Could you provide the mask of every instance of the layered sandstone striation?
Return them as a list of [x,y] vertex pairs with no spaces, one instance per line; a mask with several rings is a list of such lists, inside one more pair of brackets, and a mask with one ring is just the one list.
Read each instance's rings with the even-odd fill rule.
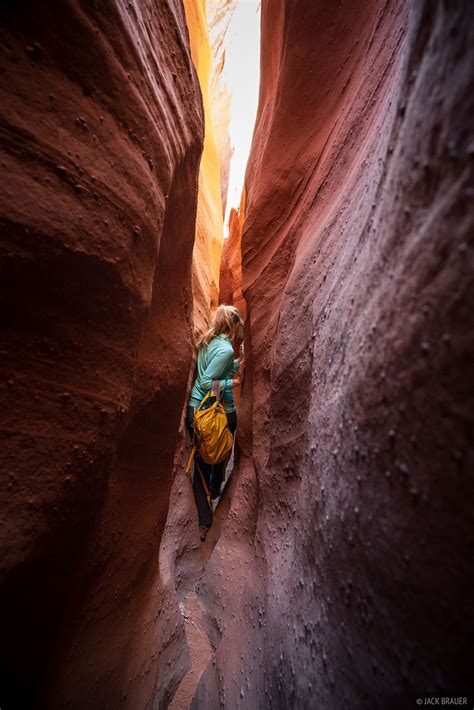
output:
[[209,610],[209,630],[217,651],[195,695],[194,707],[310,707],[333,708],[402,707],[411,693],[472,688],[470,661],[473,589],[472,384],[472,172],[472,9],[470,4],[356,2],[337,4],[309,0],[263,1],[262,6],[262,66],[260,103],[247,177],[247,202],[242,247],[243,291],[247,304],[245,381],[239,419],[237,467],[219,523],[223,529],[199,591]]
[[[204,145],[199,174],[199,187],[195,242],[193,260],[193,286],[195,329],[200,331],[208,324],[210,313],[218,304],[219,274],[223,243],[223,215],[221,193],[221,167],[218,144],[216,139],[211,108],[211,99],[210,84],[213,65],[206,16],[206,0],[184,0],[184,4],[189,32],[192,58],[197,72],[202,93],[205,123]],[[217,89],[217,84],[213,83],[213,97]]]
[[[2,631],[0,703],[3,707],[159,707],[166,703],[189,664],[182,619],[171,575],[186,577],[193,563],[179,567],[168,548],[159,548],[167,515],[175,456],[182,437],[178,432],[192,358],[192,302],[191,269],[195,224],[198,171],[203,142],[203,115],[199,86],[191,58],[183,9],[177,0],[158,0],[154,3],[109,1],[102,3],[51,2],[40,4],[25,2],[2,4],[0,97],[1,189],[0,206],[3,340],[2,345],[2,497],[0,610]],[[189,487],[176,485],[183,501],[168,521],[168,530],[179,531],[180,543],[195,520],[188,517]]]
[[[193,294],[199,328],[217,303],[222,232],[222,151],[212,126],[211,54],[203,0],[186,0],[186,18],[180,1],[82,3],[54,1],[37,5],[26,1],[1,5],[0,90],[2,343],[2,500],[0,602],[2,637],[0,700],[1,707],[137,708],[162,707],[188,701],[197,684],[192,675],[213,654],[193,697],[195,708],[399,707],[414,691],[469,690],[473,589],[472,396],[470,319],[473,310],[472,229],[472,11],[468,3],[328,3],[321,0],[262,1],[262,82],[257,122],[240,210],[232,212],[221,277],[221,299],[247,307],[245,377],[234,472],[204,550],[208,568],[194,591],[202,564],[193,498],[183,471],[183,413],[192,362]],[[195,613],[197,646],[188,653],[183,616]],[[233,7],[233,0],[212,0],[219,13]]]
[[242,269],[241,246],[242,231],[245,218],[245,198],[246,192],[244,186],[241,197],[239,209],[231,208],[229,215],[229,227],[228,236],[225,240],[221,263],[220,278],[220,286],[219,295],[221,303],[232,304],[236,306],[245,318],[245,303],[242,291]]
[[231,97],[228,86],[224,79],[224,71],[226,59],[226,51],[228,47],[228,34],[231,21],[237,5],[237,0],[207,0],[206,11],[211,48],[212,64],[210,79],[210,101],[211,115],[220,161],[220,172],[222,213],[225,217],[232,149],[229,131],[231,108]]

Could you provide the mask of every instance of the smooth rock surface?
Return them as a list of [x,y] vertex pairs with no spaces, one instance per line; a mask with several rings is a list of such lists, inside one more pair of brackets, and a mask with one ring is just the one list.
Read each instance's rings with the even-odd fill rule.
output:
[[245,199],[246,193],[244,187],[241,197],[240,205],[238,210],[231,208],[229,215],[229,226],[228,237],[224,241],[224,246],[221,263],[220,278],[219,299],[221,303],[235,305],[240,311],[245,318],[246,310],[245,302],[242,291],[242,265],[241,242],[243,225],[245,220]]
[[[193,257],[193,278],[194,324],[197,333],[207,327],[210,319],[210,313],[218,306],[218,297],[220,264],[223,246],[223,215],[221,195],[221,168],[219,150],[215,132],[211,107],[211,89],[218,91],[217,84],[211,85],[212,58],[206,13],[206,0],[183,0],[189,32],[192,59],[198,75],[203,101],[205,125],[204,145],[199,172],[199,187],[195,241]],[[186,204],[181,205],[186,210]]]
[[194,237],[199,164],[203,142],[202,104],[181,3],[173,0],[86,3],[49,1],[1,4],[0,141],[1,194],[0,199],[2,314],[2,496],[0,611],[2,634],[0,701],[2,707],[138,708],[163,705],[172,695],[189,664],[183,624],[168,563],[160,562],[160,541],[167,516],[176,452],[182,444],[179,426],[192,358],[192,311],[191,266]]
[[206,0],[206,13],[208,25],[212,59],[212,67],[210,79],[210,92],[211,116],[219,154],[222,210],[223,217],[225,217],[232,149],[229,130],[231,111],[231,96],[226,82],[223,77],[223,73],[229,44],[227,39],[233,14],[237,6],[237,0]]
[[420,694],[450,689],[455,696],[472,689],[473,576],[474,513],[472,475],[473,388],[472,149],[472,5],[468,3],[331,3],[313,0],[262,1],[262,67],[260,103],[246,182],[247,201],[243,240],[243,290],[247,305],[245,383],[239,417],[237,467],[226,499],[230,510],[199,590],[209,609],[209,631],[217,651],[197,690],[193,707],[343,708],[408,707]]

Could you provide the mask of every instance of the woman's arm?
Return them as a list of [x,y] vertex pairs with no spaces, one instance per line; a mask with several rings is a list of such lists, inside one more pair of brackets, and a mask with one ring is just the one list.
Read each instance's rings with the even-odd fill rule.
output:
[[223,348],[216,351],[213,356],[208,365],[201,375],[200,380],[201,387],[204,391],[211,390],[213,381],[219,380],[221,389],[223,390],[231,384],[233,380],[227,379],[222,379],[224,374],[233,368],[233,360],[234,362],[233,350],[229,350],[229,348]]
[[244,355],[244,349],[243,342],[240,347],[240,355],[238,359],[234,359],[234,373],[232,383],[234,387],[241,386],[243,380],[245,360]]

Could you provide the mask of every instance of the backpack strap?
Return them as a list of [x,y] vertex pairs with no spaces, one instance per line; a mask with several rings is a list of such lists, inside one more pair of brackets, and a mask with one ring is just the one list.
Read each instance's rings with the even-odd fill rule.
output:
[[196,452],[197,446],[195,445],[193,445],[193,447],[189,457],[186,469],[186,475],[189,475],[189,471],[195,454]]
[[221,400],[221,396],[223,393],[220,386],[220,381],[218,380],[213,381],[213,382],[211,390],[216,398],[216,399],[219,403]]
[[210,397],[213,393],[212,389],[205,394],[205,395],[197,407],[195,407],[194,415],[196,415],[202,409],[204,404]]
[[192,445],[192,449],[189,456],[187,465],[185,471],[186,475],[189,475],[190,467],[198,447],[198,439],[194,422],[194,417],[198,408],[195,407],[193,417],[193,426]]
[[197,462],[197,459],[196,462],[196,466],[199,472],[201,480],[206,497],[208,505],[212,513],[211,498],[211,497],[209,489],[207,485],[203,474],[200,467]]
[[[206,497],[207,503],[212,512],[211,497],[209,489],[207,485],[203,474],[200,467],[195,459],[195,464],[198,470]],[[189,471],[194,457],[196,452],[197,447],[193,446],[192,450],[189,457],[188,462],[186,469],[186,475],[189,475]]]

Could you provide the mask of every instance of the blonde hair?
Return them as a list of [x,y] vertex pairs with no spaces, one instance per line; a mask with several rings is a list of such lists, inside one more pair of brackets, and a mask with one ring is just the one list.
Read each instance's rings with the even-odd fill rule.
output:
[[243,320],[239,311],[235,306],[220,305],[217,309],[214,316],[212,326],[199,335],[196,342],[197,349],[200,349],[207,346],[214,337],[221,334],[225,334],[232,338],[236,331],[238,325],[243,325]]

